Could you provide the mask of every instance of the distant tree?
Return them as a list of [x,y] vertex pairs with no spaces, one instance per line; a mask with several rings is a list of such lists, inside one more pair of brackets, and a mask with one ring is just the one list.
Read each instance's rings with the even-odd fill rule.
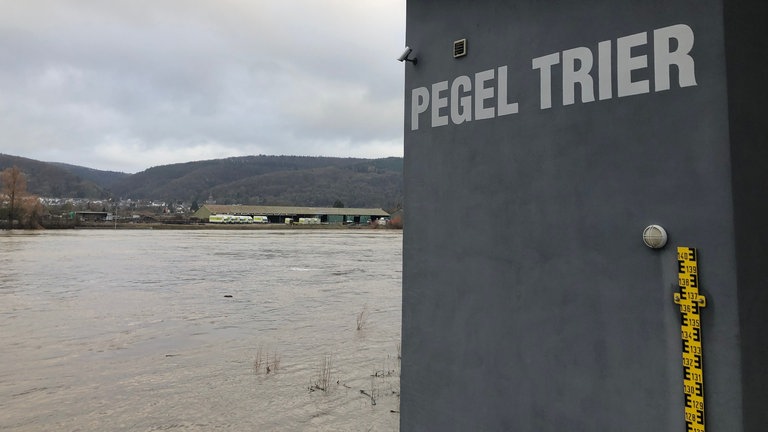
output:
[[20,222],[23,227],[36,229],[41,227],[41,219],[44,212],[44,208],[37,196],[32,195],[28,195],[22,198],[20,211],[21,218]]
[[337,199],[333,204],[333,208],[344,208],[345,206],[343,202]]
[[8,229],[13,228],[13,221],[17,220],[20,227],[37,228],[40,226],[40,222],[44,209],[37,196],[31,195],[27,193],[27,184],[25,175],[16,165],[0,172],[0,181],[2,184],[2,194],[6,197],[8,204],[7,214],[8,222]]
[[199,205],[197,200],[194,200],[191,205],[190,210],[191,212],[195,212],[199,210]]
[[0,174],[0,180],[2,183],[2,192],[7,198],[9,203],[8,220],[8,229],[13,228],[13,223],[14,219],[18,219],[17,213],[21,207],[22,198],[26,195],[26,179],[24,175],[18,167],[14,165],[13,167],[3,170]]

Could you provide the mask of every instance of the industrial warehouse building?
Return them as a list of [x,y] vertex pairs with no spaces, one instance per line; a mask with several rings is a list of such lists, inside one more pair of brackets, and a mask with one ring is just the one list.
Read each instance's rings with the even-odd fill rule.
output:
[[207,221],[212,214],[223,214],[243,216],[266,216],[270,223],[284,223],[287,217],[296,222],[301,218],[319,218],[322,223],[346,223],[365,224],[379,219],[388,217],[389,213],[379,208],[373,209],[367,208],[303,207],[281,206],[258,206],[236,205],[220,205],[204,204],[192,217]]

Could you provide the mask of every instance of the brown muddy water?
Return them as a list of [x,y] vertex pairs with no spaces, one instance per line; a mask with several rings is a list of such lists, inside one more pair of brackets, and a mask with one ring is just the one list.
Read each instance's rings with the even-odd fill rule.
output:
[[[401,324],[402,232],[362,230],[294,231],[74,231],[0,232],[0,431],[397,431],[399,422],[399,348]],[[363,312],[362,330],[357,329],[359,313]]]

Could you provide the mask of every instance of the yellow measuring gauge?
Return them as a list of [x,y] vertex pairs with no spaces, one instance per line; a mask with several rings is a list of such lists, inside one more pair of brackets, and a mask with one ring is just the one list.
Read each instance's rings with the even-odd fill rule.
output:
[[681,326],[683,372],[683,385],[685,400],[685,413],[686,431],[691,432],[705,432],[704,390],[703,369],[703,356],[700,312],[706,305],[706,299],[699,291],[698,255],[696,248],[684,247],[677,247],[678,261],[678,279],[680,292],[674,294],[674,302],[679,305],[682,317]]

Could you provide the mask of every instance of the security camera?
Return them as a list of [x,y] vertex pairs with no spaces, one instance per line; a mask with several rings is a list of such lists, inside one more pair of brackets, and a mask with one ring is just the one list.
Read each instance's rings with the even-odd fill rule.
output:
[[406,47],[403,53],[398,57],[398,61],[402,62],[404,61],[408,61],[413,63],[416,64],[416,59],[410,59],[408,58],[411,53],[412,53],[412,49],[410,47]]
[[413,50],[409,47],[406,47],[404,51],[398,59],[398,61],[402,62],[405,61],[412,51]]

